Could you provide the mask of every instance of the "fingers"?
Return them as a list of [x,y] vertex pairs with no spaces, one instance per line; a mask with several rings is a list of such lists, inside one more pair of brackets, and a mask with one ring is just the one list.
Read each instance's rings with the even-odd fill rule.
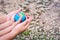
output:
[[[29,15],[29,19],[27,19],[23,22],[22,23],[18,23],[12,30],[12,31],[8,33],[1,37],[0,38],[0,39],[4,39],[5,40],[14,38],[16,35],[26,30],[28,27],[31,21],[32,20],[30,16]],[[9,36],[8,37],[8,35],[9,35]]]
[[25,31],[27,29],[32,19],[30,16],[27,16],[28,20],[28,22],[25,26]]
[[13,23],[10,21],[8,21],[0,25],[0,30],[1,30],[11,25]]
[[16,26],[12,31],[15,32],[17,32],[24,28],[24,25],[28,22],[26,21],[28,20],[24,21],[24,23],[20,23],[17,25]]
[[[28,22],[27,24],[24,28],[20,28],[20,27],[16,29],[14,30],[16,31],[11,31],[11,32],[1,37],[0,38],[0,39],[4,39],[5,40],[14,38],[16,35],[26,30],[29,24]],[[9,36],[8,37],[8,35],[9,35]]]
[[21,23],[21,18],[22,20],[21,16],[19,20],[15,22],[15,26],[16,25],[20,23]]
[[21,25],[25,26],[27,24],[28,20],[26,19],[24,22],[20,23]]
[[[29,19],[27,19],[24,22],[20,23],[18,25],[16,25],[16,27],[12,31],[17,33],[24,30],[24,29],[26,29],[29,24],[31,20],[30,16]],[[28,23],[28,24],[27,23]],[[27,26],[26,25],[27,25]],[[25,26],[26,26],[26,27]]]
[[15,25],[11,26],[1,31],[0,32],[0,36],[1,36],[11,31],[14,26]]
[[0,30],[5,29],[5,28],[10,26],[14,23],[13,16],[10,21],[9,19],[7,22],[6,22],[2,24],[0,24]]
[[29,16],[27,16],[26,20],[23,22],[19,24],[22,24],[24,26],[29,22],[31,22],[32,18]]
[[11,31],[15,33],[15,35],[16,35],[22,32],[27,29],[30,23],[31,19],[29,16],[29,19],[27,19],[23,22],[17,25],[17,26]]
[[15,13],[11,13],[7,15],[7,22],[9,19],[10,21],[12,17],[14,20],[14,16],[17,14]]
[[24,29],[24,31],[27,30],[30,23],[27,23],[27,24]]
[[10,40],[14,38],[14,36],[13,38],[14,33],[7,33],[7,34],[1,37],[0,36],[0,40],[3,40],[1,39],[6,40]]
[[16,22],[12,25],[5,29],[0,31],[0,36],[1,36],[11,31],[14,27],[16,25],[19,23],[20,23],[21,19],[20,17],[19,21]]
[[27,16],[28,21],[31,22],[32,21],[32,17],[31,16]]
[[5,29],[0,31],[0,36],[1,36],[11,31],[14,27],[16,25],[19,23],[20,23],[21,19],[20,17],[19,21],[15,22],[12,26],[9,26],[9,27]]
[[7,17],[8,19],[6,20],[10,20],[11,16],[16,14],[17,13],[21,11],[21,9],[20,9],[13,11],[8,14]]
[[[5,28],[1,26],[8,24],[10,25],[11,24],[9,20],[10,20],[12,15],[13,15],[13,19],[12,17],[13,20],[11,21],[14,21],[14,17],[16,13],[20,11],[22,9],[18,9],[20,10],[17,10],[9,14],[8,14],[7,18],[7,22],[6,22],[0,26],[1,28],[0,29],[1,29]],[[5,26],[6,27],[9,25]]]
[[[20,24],[16,25],[16,28],[15,26],[11,32],[13,35],[12,35],[13,37],[22,32],[23,30],[24,32],[24,27],[26,26],[22,26],[26,23],[27,19],[24,24]],[[13,33],[14,33],[15,34],[13,34]]]
[[0,24],[4,23],[6,20],[6,15],[2,14],[0,16]]

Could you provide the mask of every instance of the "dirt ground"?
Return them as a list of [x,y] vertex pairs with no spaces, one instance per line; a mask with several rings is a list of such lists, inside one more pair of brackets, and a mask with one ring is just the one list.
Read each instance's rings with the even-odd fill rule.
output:
[[[13,40],[60,40],[60,0],[25,0],[27,1],[21,0],[0,0],[0,13],[7,14],[12,11],[16,10],[20,8],[22,8],[22,11],[26,12],[31,15],[33,19],[29,27],[27,33],[26,31],[27,34],[22,33],[22,34],[17,35],[17,37]],[[29,31],[29,32],[28,33],[28,31]]]

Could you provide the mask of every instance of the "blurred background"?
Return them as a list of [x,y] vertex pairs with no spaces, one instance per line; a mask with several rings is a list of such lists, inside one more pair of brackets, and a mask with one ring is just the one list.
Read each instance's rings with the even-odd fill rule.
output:
[[0,13],[4,14],[8,14],[10,12],[21,8],[22,10],[23,11],[27,13],[32,16],[33,19],[30,25],[29,26],[28,30],[27,30],[21,34],[17,35],[14,39],[15,40],[60,40],[60,0],[0,0]]

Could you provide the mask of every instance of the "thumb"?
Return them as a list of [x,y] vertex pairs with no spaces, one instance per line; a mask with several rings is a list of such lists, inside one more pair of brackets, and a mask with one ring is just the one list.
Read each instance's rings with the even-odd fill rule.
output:
[[13,16],[11,15],[14,15],[22,10],[20,9],[13,11],[8,14],[7,16],[7,20],[11,20],[9,19]]

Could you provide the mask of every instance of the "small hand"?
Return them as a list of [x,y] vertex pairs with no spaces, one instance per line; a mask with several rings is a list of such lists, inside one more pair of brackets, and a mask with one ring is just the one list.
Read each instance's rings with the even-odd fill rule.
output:
[[[0,18],[0,24],[1,22],[0,26],[0,30],[1,30],[13,24],[14,22],[14,18],[12,17],[14,17],[16,13],[17,13],[22,9],[20,9],[15,11],[8,13],[10,14],[4,15],[2,14]],[[2,25],[2,23],[3,23],[3,24]]]
[[[21,18],[20,17],[19,21],[15,22],[14,21],[13,17],[14,19],[14,13],[11,18],[11,16],[11,14],[9,19],[8,17],[8,20],[4,23],[0,24],[2,25],[2,28],[0,28],[1,29],[0,32],[0,40],[8,40],[13,39],[16,35],[25,31],[26,29],[27,31],[28,26],[30,23],[32,19],[30,16],[25,17],[28,18],[23,22],[21,24],[20,20],[21,22]],[[4,25],[4,26],[3,27],[3,25]],[[1,27],[1,26],[0,25],[0,27]]]

